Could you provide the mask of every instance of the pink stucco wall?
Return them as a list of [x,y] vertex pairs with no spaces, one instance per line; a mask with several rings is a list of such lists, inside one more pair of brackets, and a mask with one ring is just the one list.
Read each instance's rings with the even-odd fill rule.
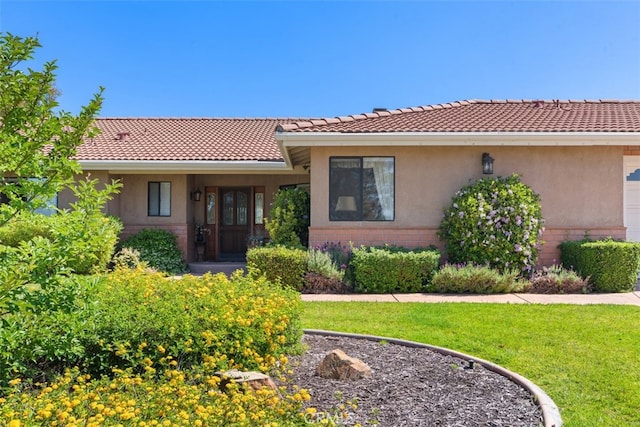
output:
[[[443,209],[448,206],[454,193],[463,186],[481,177],[481,157],[483,152],[489,152],[495,159],[493,176],[507,176],[513,173],[520,174],[524,182],[540,195],[546,230],[543,237],[544,244],[539,252],[539,262],[546,266],[560,258],[557,246],[561,241],[579,239],[587,236],[625,238],[625,229],[623,223],[623,146],[532,147],[528,146],[516,147],[501,146],[493,147],[470,146],[464,147],[319,147],[311,149],[312,167],[311,173],[312,195],[310,243],[314,245],[329,241],[346,243],[379,245],[386,243],[410,247],[433,245],[443,248],[436,235],[442,216]],[[330,156],[395,156],[395,220],[386,222],[362,222],[330,221],[328,205],[329,195],[329,160]]]
[[[390,228],[385,229],[355,226],[351,227],[343,226],[339,228],[327,227],[310,227],[310,247],[329,242],[339,243],[343,245],[351,244],[356,247],[363,245],[379,245],[390,244],[409,248],[435,246],[444,254],[444,244],[437,236],[437,228],[424,227]],[[545,229],[538,255],[538,264],[548,266],[560,263],[560,251],[557,246],[564,241],[571,240],[579,240],[588,237],[595,239],[611,237],[615,239],[625,239],[625,227],[594,227],[590,228],[572,227],[554,227]]]
[[[124,229],[121,235],[121,240],[146,228],[160,228],[173,232],[177,237],[177,242],[187,261],[195,261],[194,232],[196,222],[204,223],[204,202],[195,202],[190,200],[190,193],[196,189],[204,190],[207,186],[228,187],[244,187],[261,186],[265,188],[265,214],[267,214],[275,192],[283,185],[309,183],[309,175],[297,173],[267,174],[269,173],[243,174],[232,173],[226,174],[200,174],[196,175],[180,174],[142,174],[138,173],[110,174],[105,171],[92,171],[90,176],[104,182],[117,178],[123,185],[122,189],[107,206],[106,213],[117,216],[124,222]],[[147,216],[147,194],[149,181],[171,181],[171,217]],[[66,206],[73,201],[73,194],[66,192],[59,197],[59,202]]]

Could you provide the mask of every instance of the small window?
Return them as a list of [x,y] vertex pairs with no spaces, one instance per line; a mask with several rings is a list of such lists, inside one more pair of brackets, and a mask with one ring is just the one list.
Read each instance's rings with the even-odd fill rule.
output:
[[395,217],[395,157],[331,157],[330,162],[330,178],[329,217],[331,221],[393,221]]
[[[7,177],[0,179],[0,185],[15,187],[15,192],[20,193],[23,184],[29,184],[32,182],[38,183],[43,181],[43,179],[35,178],[24,178]],[[58,202],[58,195],[56,194],[46,201],[44,205],[34,210],[34,213],[46,216],[52,216],[57,212]],[[9,197],[4,193],[0,193],[0,205],[10,203]],[[24,201],[27,201],[28,197],[26,194],[22,194],[20,198]],[[9,191],[14,192],[10,189]]]
[[171,216],[171,182],[148,182],[148,216]]

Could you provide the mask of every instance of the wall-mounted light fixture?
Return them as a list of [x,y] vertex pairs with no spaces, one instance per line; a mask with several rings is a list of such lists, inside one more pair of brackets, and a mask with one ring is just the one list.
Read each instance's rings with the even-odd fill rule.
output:
[[493,166],[494,158],[493,158],[486,152],[482,154],[482,168],[483,174],[493,174]]
[[190,197],[191,195],[191,200],[197,202],[201,200],[202,192],[198,189],[194,190],[196,191],[191,192]]

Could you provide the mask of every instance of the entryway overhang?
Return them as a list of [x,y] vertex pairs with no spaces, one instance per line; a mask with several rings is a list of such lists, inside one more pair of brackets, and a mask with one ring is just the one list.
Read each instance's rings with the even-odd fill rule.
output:
[[300,173],[300,171],[284,161],[217,161],[161,160],[78,160],[83,170],[104,170],[111,173],[132,174],[165,173],[188,174],[243,173],[263,174],[278,173]]

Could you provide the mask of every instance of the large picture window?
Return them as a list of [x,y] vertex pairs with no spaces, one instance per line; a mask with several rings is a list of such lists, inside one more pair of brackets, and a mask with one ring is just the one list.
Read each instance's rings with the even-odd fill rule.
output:
[[148,182],[148,216],[171,216],[171,182]]
[[330,157],[329,220],[334,221],[393,221],[395,217],[395,157]]

